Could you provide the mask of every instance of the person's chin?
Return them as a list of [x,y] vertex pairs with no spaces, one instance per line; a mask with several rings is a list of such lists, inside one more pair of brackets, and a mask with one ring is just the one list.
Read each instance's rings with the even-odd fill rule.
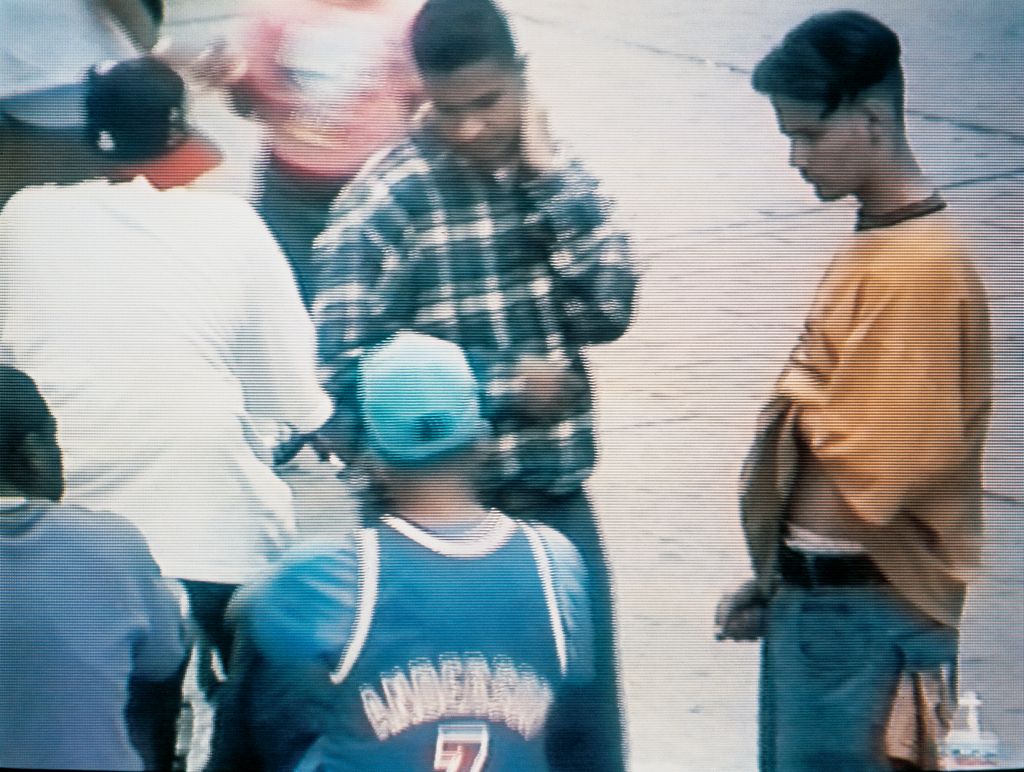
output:
[[509,148],[490,143],[476,148],[466,148],[460,153],[463,159],[475,167],[487,171],[494,171],[510,163],[514,155]]
[[823,202],[829,203],[837,201],[845,197],[847,193],[828,189],[816,184],[813,184],[814,191],[817,198]]

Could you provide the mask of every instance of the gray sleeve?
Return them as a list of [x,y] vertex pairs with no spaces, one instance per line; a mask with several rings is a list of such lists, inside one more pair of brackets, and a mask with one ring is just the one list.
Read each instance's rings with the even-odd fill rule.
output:
[[134,668],[133,675],[144,680],[158,681],[168,678],[178,670],[184,661],[191,643],[181,612],[180,595],[175,591],[176,585],[162,576],[141,534],[131,526],[132,533],[124,538],[125,564],[130,573],[128,579],[133,585],[134,593],[142,620],[142,626],[134,641],[133,658]]

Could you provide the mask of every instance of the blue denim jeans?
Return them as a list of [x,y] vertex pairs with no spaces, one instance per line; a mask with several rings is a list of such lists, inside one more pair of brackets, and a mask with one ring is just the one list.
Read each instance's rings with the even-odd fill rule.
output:
[[922,670],[946,664],[955,668],[958,639],[957,631],[928,618],[897,594],[891,586],[821,587],[810,589],[785,584],[770,602],[762,652],[760,723],[760,772],[873,772],[891,769],[884,754],[884,732],[900,672]]

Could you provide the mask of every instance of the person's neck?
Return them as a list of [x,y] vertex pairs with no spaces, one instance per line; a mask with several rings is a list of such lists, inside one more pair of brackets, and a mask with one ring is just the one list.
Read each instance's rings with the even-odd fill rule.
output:
[[324,5],[331,6],[343,7],[355,10],[365,10],[380,5],[382,0],[320,0]]
[[439,533],[467,531],[486,520],[489,510],[480,503],[474,490],[462,485],[435,484],[419,488],[411,489],[393,498],[394,514],[422,528]]
[[878,165],[878,169],[864,189],[856,196],[861,206],[861,214],[866,217],[877,217],[885,215],[926,199],[935,194],[936,188],[926,177],[908,150]]
[[19,489],[13,486],[5,484],[0,484],[0,500],[27,500],[29,497]]

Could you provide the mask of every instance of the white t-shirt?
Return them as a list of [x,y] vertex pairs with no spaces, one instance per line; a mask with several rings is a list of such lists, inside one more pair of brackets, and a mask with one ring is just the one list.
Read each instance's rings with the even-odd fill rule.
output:
[[0,212],[0,341],[10,361],[35,379],[56,418],[65,467],[66,502],[120,513],[138,524],[166,576],[231,584],[246,581],[276,557],[295,527],[290,490],[273,472],[254,426],[259,422],[288,422],[303,432],[318,428],[331,414],[331,402],[316,380],[314,331],[298,295],[290,269],[269,232],[247,202],[228,195],[180,188],[159,192],[141,177],[130,183],[93,182],[23,189]]

